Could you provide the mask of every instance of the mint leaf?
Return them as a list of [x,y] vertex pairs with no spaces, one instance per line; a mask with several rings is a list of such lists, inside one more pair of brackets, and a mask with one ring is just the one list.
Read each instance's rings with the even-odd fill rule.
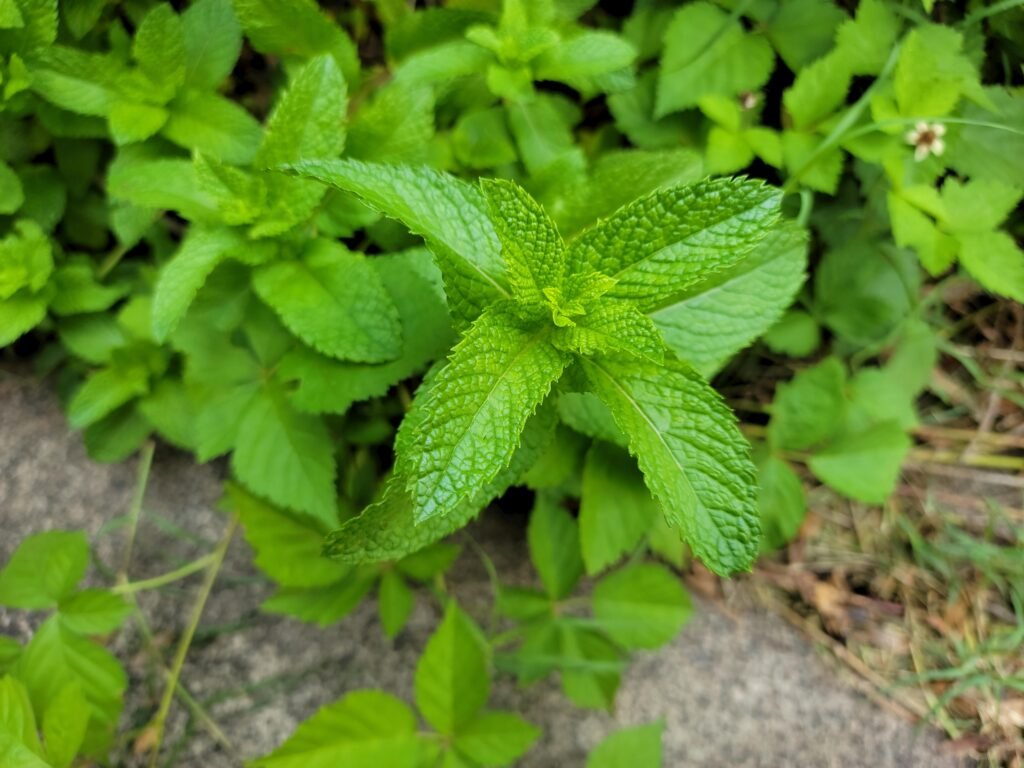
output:
[[435,98],[432,90],[424,86],[410,85],[401,81],[394,81],[378,90],[371,102],[362,104],[350,123],[346,154],[357,159],[394,163],[423,163],[431,161],[434,152],[433,140],[435,133]]
[[695,105],[701,97],[711,94],[734,96],[746,91],[756,91],[768,80],[774,65],[774,55],[768,41],[756,34],[745,32],[738,20],[731,20],[726,12],[708,2],[695,2],[678,9],[665,33],[665,45],[658,82],[655,118]]
[[54,607],[72,592],[85,573],[89,559],[88,543],[85,534],[57,531],[32,535],[23,539],[0,573],[0,605],[14,608],[31,609],[42,609]]
[[0,214],[11,214],[18,210],[24,202],[24,194],[21,182],[18,176],[8,164],[0,160]]
[[246,407],[238,427],[235,449],[231,458],[232,469],[240,481],[255,492],[268,498],[276,504],[308,515],[330,528],[337,524],[337,508],[335,486],[335,466],[333,445],[327,430],[319,418],[298,413],[289,406],[283,393],[274,388],[267,388],[259,392]]
[[536,79],[561,81],[585,92],[599,90],[605,83],[600,76],[628,68],[637,56],[636,51],[631,44],[619,36],[609,32],[587,30],[561,41],[543,52],[532,64]]
[[481,632],[467,615],[453,601],[449,601],[441,624],[429,640],[416,668],[415,681],[415,696],[417,706],[426,721],[444,735],[454,735],[474,719],[486,703],[490,688],[490,677],[486,642]]
[[540,404],[569,361],[568,356],[550,345],[548,327],[530,331],[519,328],[513,316],[499,306],[481,316],[453,351],[449,362],[419,393],[402,426],[396,449],[396,468],[409,489],[419,520],[446,515],[462,502],[478,493],[510,462],[527,419]]
[[658,329],[650,318],[643,314],[630,302],[613,299],[605,299],[581,316],[573,318],[573,325],[558,329],[554,337],[555,344],[561,348],[584,355],[591,355],[595,353],[617,353],[646,358],[660,363],[664,357],[665,343]]
[[747,257],[733,267],[699,283],[653,312],[651,316],[668,346],[681,358],[691,363],[705,376],[712,376],[737,352],[748,345],[775,323],[792,301],[806,278],[807,256],[807,234],[793,224],[786,224],[772,229]]
[[601,630],[618,643],[629,649],[656,648],[672,640],[689,617],[692,610],[689,599],[678,578],[663,566],[647,563],[640,563],[619,569],[604,577],[595,587],[593,595],[593,607],[595,619]]
[[252,768],[335,768],[340,765],[385,765],[397,768],[412,768],[417,764],[420,748],[416,733],[417,724],[415,715],[406,704],[394,697],[379,691],[365,690],[348,694],[339,700],[322,708],[311,718],[302,723],[284,743],[270,754],[251,762]]
[[244,245],[244,240],[233,231],[225,228],[214,229],[193,225],[189,230],[179,249],[160,271],[152,300],[153,334],[158,341],[166,340],[174,330],[186,312],[208,276],[229,252]]
[[531,746],[541,735],[541,730],[512,712],[483,712],[473,720],[461,727],[455,737],[454,746],[457,751],[479,766],[504,766],[513,764],[528,751]]
[[435,269],[425,248],[373,258],[368,262],[378,274],[398,312],[402,335],[402,352],[394,361],[378,364],[348,363],[330,359],[304,347],[288,352],[278,368],[278,374],[283,381],[296,380],[297,388],[290,392],[290,401],[300,410],[312,413],[345,413],[354,402],[385,395],[391,387],[426,367],[429,362],[443,356],[451,346],[452,333],[443,295],[426,277],[428,270]]
[[225,162],[243,165],[252,161],[261,139],[261,126],[245,109],[235,102],[217,94],[198,90],[184,90],[171,104],[168,120],[161,130],[162,135],[171,141],[187,149],[199,152]]
[[352,160],[302,161],[290,166],[295,173],[355,194],[369,206],[403,223],[415,234],[420,234],[437,257],[444,273],[450,306],[465,321],[474,320],[493,299],[508,296],[499,240],[487,215],[483,197],[477,188],[428,168],[410,168],[370,164]]
[[542,207],[517,183],[505,180],[482,180],[481,185],[491,220],[502,246],[502,256],[507,266],[507,274],[515,300],[524,304],[543,304],[546,300],[545,289],[562,285],[566,264],[565,247],[556,227]]
[[588,756],[586,768],[662,768],[662,748],[661,741],[664,725],[661,721],[651,724],[621,729],[606,737]]
[[667,359],[664,366],[643,362],[623,363],[610,358],[583,360],[583,367],[595,391],[610,409],[619,427],[628,437],[650,490],[662,504],[668,521],[679,527],[683,537],[709,568],[722,575],[749,568],[757,552],[759,525],[753,496],[754,470],[748,455],[748,445],[736,427],[735,418],[703,378],[685,363]]
[[229,0],[196,0],[181,15],[185,54],[185,84],[200,89],[215,88],[229,76],[238,58],[242,45],[241,31]]
[[308,588],[333,584],[341,580],[349,573],[349,569],[322,556],[322,528],[299,520],[247,492],[235,484],[227,484],[225,504],[237,514],[242,524],[245,537],[255,553],[254,562],[266,574],[284,587]]
[[331,241],[320,239],[311,242],[299,259],[277,261],[257,268],[253,275],[253,288],[263,301],[276,312],[287,327],[306,343],[324,354],[341,359],[370,363],[394,360],[403,351],[398,312],[375,270],[370,266],[367,258]]
[[104,590],[88,589],[73,594],[61,600],[58,608],[62,625],[76,633],[86,635],[106,635],[117,629],[132,612],[133,608],[123,597]]
[[339,154],[344,147],[345,137],[344,124],[347,106],[346,82],[332,56],[322,55],[310,60],[295,76],[268,120],[264,139],[254,160],[256,167],[269,168],[304,159],[328,158]]
[[102,117],[107,115],[119,97],[117,83],[126,70],[114,56],[85,52],[69,47],[55,45],[41,51],[34,57],[31,82],[33,90],[49,102],[75,113]]
[[149,386],[147,370],[139,365],[118,365],[116,363],[89,375],[72,397],[67,407],[67,418],[73,429],[82,429],[94,424],[131,400],[146,393]]
[[569,513],[559,502],[558,497],[547,494],[539,494],[531,514],[527,531],[527,537],[531,560],[551,600],[559,600],[569,595],[577,584],[583,572],[583,563],[580,556],[580,539],[578,525]]
[[588,575],[596,574],[636,548],[658,516],[659,509],[643,482],[642,476],[623,450],[597,440],[588,452],[583,470],[580,496],[579,535],[582,554]]
[[11,343],[36,326],[45,318],[47,306],[44,298],[22,291],[8,299],[0,300],[0,346],[5,346]]
[[581,235],[571,244],[569,254],[570,272],[576,274],[587,264],[617,281],[607,295],[634,301],[641,310],[649,311],[712,275],[736,264],[762,240],[778,218],[779,192],[760,183],[741,179],[719,179],[658,191],[626,206]]
[[133,42],[132,53],[147,81],[146,85],[153,90],[153,95],[161,104],[169,101],[185,81],[186,55],[183,26],[180,19],[170,5],[157,5],[146,14],[138,28]]

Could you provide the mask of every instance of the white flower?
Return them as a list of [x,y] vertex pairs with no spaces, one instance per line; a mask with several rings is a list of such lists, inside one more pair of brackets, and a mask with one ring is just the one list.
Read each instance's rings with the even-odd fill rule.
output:
[[760,100],[758,92],[746,91],[739,95],[740,104],[743,110],[748,111],[756,107]]
[[941,123],[928,124],[923,121],[917,123],[914,129],[908,132],[905,136],[907,143],[915,147],[914,157],[916,161],[923,161],[930,153],[940,157],[945,149],[945,143],[943,139],[945,132],[945,126]]

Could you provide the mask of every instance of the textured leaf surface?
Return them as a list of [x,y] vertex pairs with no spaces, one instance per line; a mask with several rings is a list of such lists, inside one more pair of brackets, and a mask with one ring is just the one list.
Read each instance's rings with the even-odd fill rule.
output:
[[242,41],[240,28],[229,0],[197,0],[182,13],[181,18],[184,36],[185,55],[185,83],[200,88],[215,88],[230,74],[241,51]]
[[810,458],[808,465],[819,479],[848,496],[866,503],[877,504],[884,502],[895,487],[903,460],[911,446],[911,440],[897,422],[889,421],[876,424],[863,431],[842,435],[823,450]]
[[379,691],[367,690],[351,693],[334,703],[322,708],[311,718],[300,725],[292,735],[274,752],[253,762],[253,768],[337,768],[341,766],[387,766],[395,768],[414,768],[419,756],[419,746],[416,736],[416,717],[408,706],[394,697]]
[[526,421],[541,402],[568,363],[568,356],[550,345],[548,328],[528,332],[517,327],[510,315],[498,308],[490,310],[479,318],[453,352],[448,364],[420,391],[400,430],[409,436],[396,445],[396,471],[406,482],[420,520],[448,513],[465,500],[473,497],[510,463]]
[[758,182],[740,179],[719,179],[658,191],[623,208],[573,241],[570,250],[570,268],[574,274],[587,264],[618,281],[607,295],[635,301],[641,309],[648,311],[715,274],[736,264],[764,239],[778,218],[779,192]]
[[510,765],[524,755],[541,734],[541,730],[514,713],[506,712],[484,712],[461,728],[456,736],[454,743],[456,750],[480,766],[501,766]]
[[299,71],[284,94],[268,121],[263,142],[254,160],[258,167],[271,168],[297,160],[326,158],[339,154],[344,146],[347,99],[346,83],[333,58],[322,54],[311,60]]
[[478,714],[487,701],[490,688],[490,678],[485,640],[479,629],[454,601],[449,601],[442,624],[429,640],[417,666],[415,677],[415,693],[417,706],[426,721],[443,734],[455,734]]
[[74,681],[63,687],[50,703],[43,715],[42,727],[48,761],[55,768],[67,768],[75,759],[85,737],[89,719],[87,702],[79,685]]
[[295,412],[288,404],[283,394],[273,389],[265,389],[252,399],[239,424],[235,449],[231,459],[231,466],[238,479],[255,492],[281,506],[307,514],[331,528],[337,525],[337,509],[334,483],[335,467],[332,442],[326,429],[319,418]]
[[542,207],[518,184],[505,180],[482,180],[481,185],[491,219],[502,246],[502,256],[508,268],[507,274],[516,300],[528,303],[544,303],[544,288],[559,286],[563,279],[566,261],[564,245],[556,227]]
[[95,589],[88,589],[76,593],[61,601],[59,607],[60,618],[63,626],[79,634],[97,636],[109,634],[118,628],[132,612],[133,608],[123,597],[105,590]]
[[300,259],[278,261],[258,268],[253,274],[253,287],[260,298],[276,311],[287,327],[309,345],[323,353],[340,359],[371,363],[395,360],[402,352],[402,339],[398,313],[376,270],[371,267],[367,258],[330,241],[318,240],[311,245]]
[[429,254],[423,248],[406,253],[372,258],[369,262],[379,275],[398,312],[402,333],[402,353],[393,361],[380,364],[348,363],[330,359],[305,348],[294,350],[283,359],[278,371],[283,380],[296,380],[298,385],[290,394],[290,400],[299,410],[315,413],[345,413],[354,402],[384,395],[391,387],[426,367],[429,362],[442,356],[451,346],[453,336],[443,294],[422,271],[432,268]]
[[201,226],[192,226],[178,251],[160,271],[152,300],[153,332],[157,340],[165,340],[175,329],[210,273],[231,250],[244,244],[244,240],[233,231],[226,228],[205,228]]
[[495,298],[508,295],[499,240],[487,215],[482,195],[476,187],[425,167],[410,168],[366,163],[353,160],[305,161],[294,164],[291,169],[301,176],[315,179],[356,195],[371,207],[403,223],[415,234],[421,235],[438,258],[445,276],[449,302],[466,319],[473,319]]
[[623,364],[611,359],[583,361],[584,367],[597,395],[607,404],[619,427],[628,436],[631,450],[636,455],[648,486],[661,502],[668,520],[679,528],[684,538],[708,567],[720,575],[749,569],[758,550],[759,524],[753,491],[755,479],[748,445],[737,429],[735,418],[707,382],[687,364],[670,360],[663,366],[647,363]]
[[734,355],[771,327],[791,303],[806,277],[807,242],[805,233],[794,225],[785,224],[772,229],[747,257],[733,267],[698,284],[650,314],[666,343],[679,357],[691,363],[706,376],[712,375]]
[[245,109],[235,102],[214,93],[193,90],[184,92],[175,99],[171,113],[161,132],[167,138],[185,148],[205,154],[228,163],[246,164],[251,161],[257,149],[261,136],[261,126]]

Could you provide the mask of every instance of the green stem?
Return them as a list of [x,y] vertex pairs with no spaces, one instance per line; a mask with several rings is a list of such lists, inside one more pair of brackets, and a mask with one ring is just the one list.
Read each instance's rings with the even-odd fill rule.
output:
[[851,107],[809,157],[789,178],[783,188],[786,192],[793,192],[798,184],[800,177],[826,153],[839,143],[857,121],[868,106],[873,95],[894,68],[899,56],[902,43],[897,43],[893,48],[879,75]]
[[181,579],[206,568],[213,562],[214,553],[210,553],[186,564],[172,571],[147,579],[131,582],[120,582],[110,590],[123,595],[131,594],[150,589],[157,588]]
[[119,246],[112,251],[101,264],[97,270],[97,274],[98,278],[103,279],[113,270],[128,251],[127,247]]
[[1024,136],[1024,130],[1004,124],[963,118],[928,116],[924,117],[897,118],[874,122],[848,132],[844,138],[853,138],[880,130],[888,126],[915,125],[920,122],[964,125],[987,128],[1004,131]]
[[1024,0],[1003,0],[987,7],[980,8],[967,16],[958,24],[959,28],[966,28],[989,17],[1020,6],[1024,4]]
[[212,556],[203,584],[194,604],[190,620],[183,635],[180,639],[168,678],[167,684],[156,716],[152,722],[157,732],[149,763],[149,768],[156,768],[158,758],[164,734],[166,721],[188,651],[200,621],[206,604],[230,543],[238,526],[238,517],[232,517],[228,527]]
[[151,439],[144,444],[140,454],[136,483],[129,510],[129,531],[122,566],[117,578],[117,584],[120,586],[127,583],[127,575],[130,565],[145,493],[153,461],[155,449],[155,443]]

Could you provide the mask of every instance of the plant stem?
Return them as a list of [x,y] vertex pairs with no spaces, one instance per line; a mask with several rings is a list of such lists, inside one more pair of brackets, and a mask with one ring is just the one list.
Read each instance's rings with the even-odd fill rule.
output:
[[160,587],[181,579],[206,568],[214,561],[214,553],[209,553],[174,570],[151,578],[130,582],[120,582],[111,589],[115,593],[125,595]]
[[129,510],[129,532],[121,568],[117,576],[117,585],[120,586],[127,583],[127,574],[130,566],[135,540],[140,519],[145,492],[147,487],[155,450],[155,443],[149,439],[143,446],[140,455],[136,483]]
[[983,20],[984,19],[1022,5],[1024,5],[1024,0],[1003,0],[986,7],[980,8],[967,16],[957,25],[963,28],[968,27]]
[[206,604],[230,543],[238,525],[238,518],[233,516],[224,535],[213,553],[204,581],[193,607],[189,623],[179,642],[172,664],[166,688],[153,724],[157,730],[149,764],[150,768],[156,768],[159,753],[163,738],[166,721],[186,656],[196,631]]

